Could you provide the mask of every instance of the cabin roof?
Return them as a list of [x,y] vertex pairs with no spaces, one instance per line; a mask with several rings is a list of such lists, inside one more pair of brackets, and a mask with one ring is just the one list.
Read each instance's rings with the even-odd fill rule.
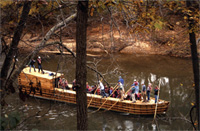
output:
[[[22,73],[29,74],[27,75],[32,75],[38,77],[48,79],[52,79],[60,77],[64,75],[65,74],[59,73],[55,74],[57,73],[56,72],[45,70],[44,71],[43,69],[44,73],[43,75],[41,72],[39,74],[37,67],[36,69],[35,67],[36,71],[35,73],[33,68],[31,68],[31,72],[29,72],[30,68],[31,67],[27,67],[23,69]],[[55,75],[56,74],[56,76],[53,76],[54,75],[50,76],[49,74],[50,74],[53,73]]]

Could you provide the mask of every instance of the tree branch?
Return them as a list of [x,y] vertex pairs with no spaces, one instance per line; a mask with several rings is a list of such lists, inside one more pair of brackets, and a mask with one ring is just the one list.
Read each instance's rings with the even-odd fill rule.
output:
[[14,81],[23,69],[25,66],[30,60],[31,59],[33,59],[41,49],[47,46],[53,45],[56,44],[61,44],[58,42],[52,43],[46,44],[46,43],[50,38],[53,33],[57,30],[62,27],[66,24],[67,24],[72,20],[76,18],[76,13],[73,14],[69,17],[63,21],[59,23],[50,29],[45,36],[41,42],[40,45],[37,46],[34,51],[29,54],[21,63],[19,66],[18,70],[14,71],[14,72],[9,81],[9,83],[13,83],[11,82]]

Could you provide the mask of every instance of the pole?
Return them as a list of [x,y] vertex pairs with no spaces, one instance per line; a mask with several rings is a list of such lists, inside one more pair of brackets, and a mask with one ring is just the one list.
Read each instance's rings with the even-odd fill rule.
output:
[[[116,101],[109,109],[106,110],[108,110],[112,109],[113,106],[114,108],[114,104],[115,105],[121,100]],[[132,87],[132,85],[127,91],[125,94],[125,95],[129,92]]]
[[[102,105],[95,111],[92,113],[99,111],[104,104],[105,104],[108,99],[107,97],[106,99]],[[115,92],[118,87],[118,84],[116,84],[115,88],[114,86],[114,91],[111,93],[109,97]]]
[[160,88],[160,85],[161,79],[160,77],[159,83],[158,94],[158,96],[156,104],[154,116],[154,120],[155,120],[157,111],[157,104],[159,99],[159,95],[160,91],[159,92]]
[[[89,107],[93,99],[93,95],[88,105],[87,104],[87,109]],[[94,93],[95,95],[99,87],[99,83]],[[101,81],[103,80],[102,78]]]

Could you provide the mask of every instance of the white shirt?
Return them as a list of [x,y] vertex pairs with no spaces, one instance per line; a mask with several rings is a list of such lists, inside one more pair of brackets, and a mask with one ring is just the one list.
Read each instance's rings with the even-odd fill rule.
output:
[[100,83],[99,81],[100,89],[103,90],[104,90],[104,86],[101,81]]
[[123,92],[124,90],[124,88],[122,83],[120,81],[119,86],[119,87]]

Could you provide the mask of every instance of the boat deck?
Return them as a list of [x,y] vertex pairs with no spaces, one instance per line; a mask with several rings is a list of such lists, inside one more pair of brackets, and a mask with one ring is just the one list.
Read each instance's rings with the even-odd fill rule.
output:
[[[37,67],[36,69],[35,67],[36,71],[35,73],[34,68],[31,68],[31,72],[29,72],[30,68],[31,67],[27,67],[23,69],[23,73],[25,73],[25,74],[34,76],[47,79],[52,79],[56,78],[61,77],[65,74],[59,73],[57,73],[57,75],[56,72],[48,71],[49,70],[44,70],[43,69],[44,73],[43,75],[40,71],[39,73]],[[56,74],[56,77],[54,76],[50,76],[49,74],[50,74],[53,73],[54,75]]]
[[[120,102],[126,103],[130,103],[140,105],[150,105],[155,104],[155,99],[151,97],[150,101],[148,102],[142,102],[142,99],[141,101],[139,100],[136,101],[136,103],[132,103],[132,101],[130,100],[124,100]],[[120,98],[107,97],[106,99],[106,97],[102,98],[102,96],[101,95],[91,94],[87,93],[87,97],[92,98],[105,99],[112,101],[116,101],[114,102],[120,101]],[[76,94],[76,92],[71,90],[56,88],[54,89],[60,92],[65,93]],[[164,100],[160,100],[159,98],[158,104],[164,103],[165,101]]]

